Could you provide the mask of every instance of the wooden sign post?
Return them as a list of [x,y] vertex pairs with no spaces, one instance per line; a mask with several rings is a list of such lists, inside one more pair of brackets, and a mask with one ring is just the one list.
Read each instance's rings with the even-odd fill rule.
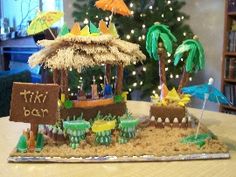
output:
[[42,84],[22,83],[14,83],[13,86],[11,100],[10,121],[29,123],[31,124],[31,130],[36,138],[39,124],[55,124],[59,116],[58,104],[59,86],[56,84]]

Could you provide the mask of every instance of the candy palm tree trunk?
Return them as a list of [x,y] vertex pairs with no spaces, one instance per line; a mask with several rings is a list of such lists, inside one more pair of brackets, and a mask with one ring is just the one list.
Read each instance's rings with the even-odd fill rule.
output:
[[183,67],[183,72],[180,83],[178,89],[178,93],[180,93],[182,88],[186,86],[189,80],[190,74],[187,72],[185,67]]
[[123,83],[123,73],[124,69],[122,64],[119,64],[117,67],[117,74],[116,89],[116,94],[119,95],[122,93]]
[[159,45],[160,48],[158,50],[159,58],[160,56],[159,63],[159,71],[160,85],[165,84],[166,86],[167,82],[166,84],[166,78],[165,63],[166,57],[167,55],[165,49],[164,50],[163,45],[161,42]]

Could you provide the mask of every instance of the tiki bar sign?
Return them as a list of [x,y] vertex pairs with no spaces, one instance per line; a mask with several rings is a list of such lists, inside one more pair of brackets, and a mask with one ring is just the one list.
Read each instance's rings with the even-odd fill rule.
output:
[[55,124],[56,121],[59,115],[57,101],[58,103],[59,86],[55,84],[43,84],[21,83],[14,83],[13,85],[11,105],[10,118],[11,121],[30,123],[37,124]]

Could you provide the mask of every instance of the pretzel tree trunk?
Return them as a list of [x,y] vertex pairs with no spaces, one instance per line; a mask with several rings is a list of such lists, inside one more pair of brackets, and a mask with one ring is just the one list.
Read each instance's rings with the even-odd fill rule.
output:
[[68,94],[68,70],[66,69],[62,69],[61,72],[61,84],[60,82],[61,89],[61,93],[64,93],[65,94],[65,98],[68,99],[69,95]]
[[181,93],[181,89],[187,85],[188,81],[189,81],[190,73],[187,72],[185,67],[183,67],[183,72],[179,86],[177,91],[179,92],[177,93]]
[[123,76],[124,68],[122,64],[119,64],[117,67],[117,73],[116,88],[116,95],[120,95],[122,93],[123,85]]
[[111,64],[106,64],[106,66],[105,68],[107,81],[109,84],[111,80]]
[[54,69],[53,72],[53,83],[55,84],[59,84],[60,83],[59,79],[60,75],[60,73],[58,69]]
[[159,71],[160,85],[164,84],[167,85],[166,80],[166,74],[165,67],[165,63],[167,56],[167,54],[164,48],[162,43],[157,44],[159,45],[158,51],[159,59]]

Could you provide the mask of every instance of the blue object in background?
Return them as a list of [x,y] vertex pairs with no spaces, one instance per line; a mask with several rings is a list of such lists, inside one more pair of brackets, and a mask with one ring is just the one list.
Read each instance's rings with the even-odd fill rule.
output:
[[40,73],[41,67],[39,66],[37,66],[33,68],[29,67],[28,62],[28,58],[34,53],[40,50],[42,48],[36,47],[13,47],[4,47],[3,50],[4,59],[9,62],[9,66],[8,71],[3,71],[2,75],[5,75],[19,73],[26,70],[30,72],[31,74],[31,82],[36,83],[41,83],[42,81],[42,79]]

